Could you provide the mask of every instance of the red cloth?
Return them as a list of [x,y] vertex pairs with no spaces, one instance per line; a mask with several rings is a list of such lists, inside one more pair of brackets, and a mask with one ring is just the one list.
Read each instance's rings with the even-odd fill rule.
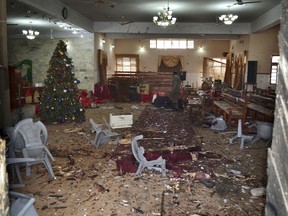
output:
[[140,98],[139,101],[144,103],[147,102],[152,102],[153,94],[140,94]]
[[[205,167],[205,169],[216,167],[222,164],[226,164],[233,163],[233,161],[225,158],[223,156],[216,153],[208,152],[203,153],[199,151],[201,151],[201,147],[197,146],[193,147],[183,150],[176,150],[172,152],[167,150],[163,151],[157,151],[146,153],[145,152],[145,156],[148,161],[157,159],[161,155],[166,161],[166,168],[176,173],[180,176],[182,174],[186,172],[196,172],[203,171],[201,167]],[[117,154],[110,158],[116,160],[117,169],[124,173],[135,173],[138,167],[138,163],[132,154],[124,156],[120,159],[115,159],[121,156]],[[197,152],[198,158],[195,163],[192,159],[191,153],[194,153]],[[201,166],[198,165],[201,164]]]
[[96,83],[94,86],[94,96],[98,99],[111,99],[110,92],[110,91],[107,85],[102,84],[100,83]]
[[38,104],[35,104],[35,116],[39,116],[40,112],[40,109]]
[[[109,95],[109,91],[108,87],[104,87],[104,85],[98,85],[96,88],[96,90],[97,94],[95,95],[92,91],[88,92],[84,90],[79,94],[79,100],[81,104],[84,108],[90,108],[92,103],[99,104],[104,103],[111,99],[111,98]],[[108,88],[108,93],[107,91]]]
[[82,91],[80,94],[79,101],[81,105],[85,108],[87,108],[91,107],[92,100],[90,99],[92,98],[87,98],[88,94],[86,91]]

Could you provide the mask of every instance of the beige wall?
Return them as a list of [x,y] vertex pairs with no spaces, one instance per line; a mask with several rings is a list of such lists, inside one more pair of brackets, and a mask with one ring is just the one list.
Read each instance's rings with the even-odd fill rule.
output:
[[248,50],[248,61],[258,61],[257,68],[257,87],[265,89],[265,88],[270,87],[275,88],[275,85],[270,85],[270,80],[271,58],[271,54],[279,54],[278,37],[280,27],[279,25],[265,31],[249,35],[242,36],[237,40],[231,41],[230,49],[232,53],[236,55],[243,54],[245,50]]
[[[186,84],[192,85],[199,88],[202,82],[203,57],[218,58],[223,57],[223,52],[228,52],[230,47],[230,40],[195,40],[195,49],[177,50],[169,50],[149,49],[149,39],[141,40],[121,39],[123,40],[115,40],[115,54],[139,54],[140,60],[140,71],[157,71],[158,64],[158,60],[159,56],[164,55],[179,55],[183,56],[183,71],[187,71]],[[204,48],[203,52],[198,51],[200,46]],[[144,51],[140,52],[140,47],[145,47]],[[112,65],[111,67],[116,67]]]
[[258,61],[258,73],[270,73],[271,65],[271,55],[274,54],[279,54],[278,37],[280,26],[277,26],[264,32],[257,33],[250,36],[250,44],[248,58],[250,60],[254,60]]
[[95,61],[96,69],[97,79],[95,83],[99,80],[99,76],[98,59],[98,49],[99,49],[105,52],[107,55],[108,64],[107,69],[107,76],[109,77],[113,75],[115,71],[115,65],[116,65],[115,61],[114,48],[114,40],[105,38],[105,34],[101,34],[95,33],[94,37],[95,41]]

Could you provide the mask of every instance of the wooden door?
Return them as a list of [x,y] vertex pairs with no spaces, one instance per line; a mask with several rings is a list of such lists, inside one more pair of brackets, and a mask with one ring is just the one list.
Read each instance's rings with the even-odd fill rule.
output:
[[[10,103],[11,109],[15,109],[19,107],[25,103],[24,92],[22,91],[21,74],[21,68],[16,68],[12,66],[9,66],[9,79],[10,97]],[[21,96],[21,100],[20,102],[20,98]]]

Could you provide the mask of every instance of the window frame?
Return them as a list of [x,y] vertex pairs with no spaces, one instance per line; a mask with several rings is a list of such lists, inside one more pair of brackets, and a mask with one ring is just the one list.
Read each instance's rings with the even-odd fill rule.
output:
[[202,72],[203,78],[213,77],[211,78],[214,80],[218,80],[218,79],[222,80],[222,82],[224,81],[226,68],[227,60],[226,58],[212,58],[204,57],[203,60],[203,74]]
[[[132,72],[138,72],[139,70],[139,55],[133,54],[116,54],[115,57],[115,61],[116,71],[127,72],[127,73]],[[136,71],[132,70],[128,71],[129,70],[118,70],[119,66],[118,68],[118,59],[122,59],[123,60],[125,58],[130,58],[130,70],[131,68],[131,59],[135,59],[136,63]],[[123,69],[123,65],[122,63],[122,67]]]
[[[272,54],[271,59],[270,77],[270,85],[276,85],[278,84],[278,80],[279,70],[280,69],[279,65],[280,55],[278,54]],[[279,57],[278,62],[273,62],[273,57],[278,57],[278,59]],[[274,81],[272,83],[272,77],[273,79],[274,80],[274,77],[276,79],[274,83]],[[275,72],[274,70],[274,66],[275,67],[277,68]]]
[[168,38],[155,38],[149,40],[149,48],[152,49],[182,49],[180,50],[187,49],[194,49],[195,47],[195,41],[192,39],[188,39],[182,38],[184,39]]

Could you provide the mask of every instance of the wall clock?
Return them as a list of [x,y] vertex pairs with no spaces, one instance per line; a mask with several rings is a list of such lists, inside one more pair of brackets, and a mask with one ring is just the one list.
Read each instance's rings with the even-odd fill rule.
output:
[[67,19],[68,15],[68,11],[66,7],[65,6],[62,10],[62,17],[65,19]]

